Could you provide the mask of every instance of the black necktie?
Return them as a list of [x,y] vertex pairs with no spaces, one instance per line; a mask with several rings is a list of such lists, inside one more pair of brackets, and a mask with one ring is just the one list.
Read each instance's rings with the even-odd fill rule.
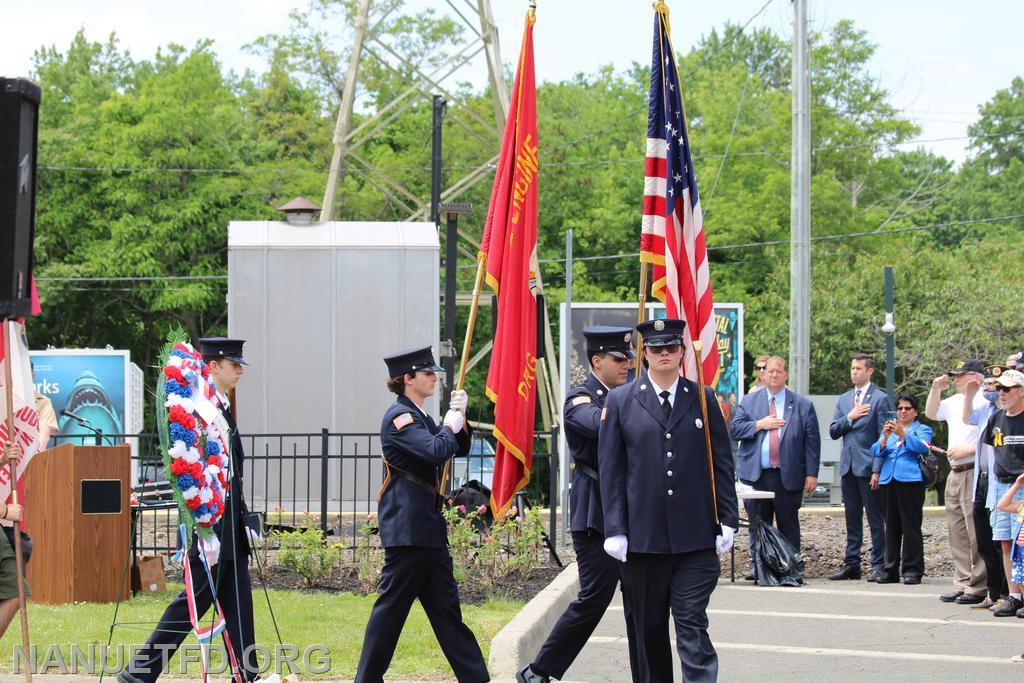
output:
[[672,406],[669,401],[670,391],[664,391],[659,394],[662,398],[662,406],[666,419],[670,416],[672,410]]

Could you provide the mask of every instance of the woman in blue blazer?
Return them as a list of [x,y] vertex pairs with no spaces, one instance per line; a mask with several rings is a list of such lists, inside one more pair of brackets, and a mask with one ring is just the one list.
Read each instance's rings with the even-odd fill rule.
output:
[[[919,465],[919,455],[927,454],[933,433],[931,428],[917,421],[919,404],[914,396],[901,393],[896,400],[896,420],[886,421],[879,440],[871,446],[873,458],[871,487],[874,491],[881,485],[885,502],[885,550],[884,575],[877,583],[897,583],[901,573],[905,584],[919,584],[924,571],[924,561],[922,531],[922,512],[925,491]],[[902,544],[902,569],[900,564]]]

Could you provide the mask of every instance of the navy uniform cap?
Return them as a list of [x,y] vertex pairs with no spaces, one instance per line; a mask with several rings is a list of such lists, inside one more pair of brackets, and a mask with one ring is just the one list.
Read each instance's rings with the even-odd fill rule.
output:
[[686,324],[684,320],[665,318],[646,321],[637,325],[637,330],[642,336],[644,346],[657,347],[683,343],[683,336]]
[[244,365],[248,365],[243,355],[243,346],[246,340],[221,337],[215,337],[213,338],[203,338],[199,339],[199,352],[206,360],[223,359],[234,361]]
[[997,379],[1004,372],[1011,369],[1010,367],[997,364],[985,365],[983,374],[985,379]]
[[406,374],[413,374],[417,371],[428,371],[437,372],[443,370],[434,360],[430,346],[410,349],[384,357],[388,369],[389,377],[400,377]]
[[586,348],[589,356],[595,353],[606,353],[621,360],[634,358],[632,347],[633,332],[632,328],[608,326],[590,326],[583,329],[582,332],[586,340]]

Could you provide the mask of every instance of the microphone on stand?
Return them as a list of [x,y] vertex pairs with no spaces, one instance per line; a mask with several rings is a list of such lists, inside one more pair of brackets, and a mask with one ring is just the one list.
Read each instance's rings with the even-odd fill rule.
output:
[[72,418],[83,424],[89,421],[66,409],[62,409],[59,415]]

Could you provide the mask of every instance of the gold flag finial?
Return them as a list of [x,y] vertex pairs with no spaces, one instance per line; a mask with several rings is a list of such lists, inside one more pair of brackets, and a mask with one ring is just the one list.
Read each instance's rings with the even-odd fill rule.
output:
[[653,9],[662,16],[662,20],[666,31],[670,36],[671,33],[669,19],[669,6],[662,0],[655,0],[652,4]]

